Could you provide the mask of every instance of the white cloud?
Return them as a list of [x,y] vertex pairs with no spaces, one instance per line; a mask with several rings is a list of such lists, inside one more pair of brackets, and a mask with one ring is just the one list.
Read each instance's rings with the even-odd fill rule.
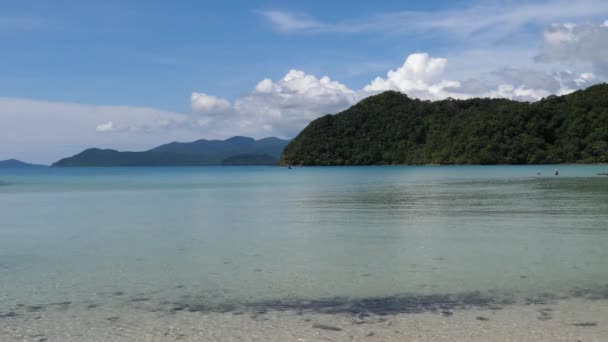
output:
[[541,53],[537,56],[537,60],[547,62],[583,63],[592,66],[595,71],[608,76],[608,27],[605,21],[603,25],[581,24],[554,24],[544,32]]
[[193,110],[200,113],[211,114],[216,114],[220,113],[225,112],[231,109],[230,102],[222,98],[217,97],[208,95],[204,93],[193,92],[191,95],[191,106]]
[[317,31],[325,29],[325,25],[316,20],[305,15],[298,15],[293,13],[280,11],[258,11],[258,13],[264,17],[275,26],[276,29],[284,32],[305,31]]
[[[443,58],[431,58],[427,53],[416,53],[408,56],[406,60],[402,66],[396,70],[390,70],[385,79],[378,77],[363,89],[369,92],[376,92],[386,90],[396,90],[413,95],[421,91],[428,91],[432,84],[443,72],[448,61]],[[444,84],[453,86],[455,84]]]
[[313,33],[328,32],[353,33],[378,32],[394,34],[413,35],[425,32],[437,32],[446,33],[451,36],[467,37],[471,35],[479,35],[486,36],[491,39],[524,29],[527,24],[546,24],[574,19],[591,18],[603,15],[608,15],[608,2],[601,0],[580,0],[576,1],[562,0],[548,0],[539,2],[518,1],[500,2],[478,2],[474,5],[466,8],[426,11],[401,11],[373,14],[367,17],[334,22],[323,22],[308,15],[296,15],[292,13],[283,11],[260,11],[259,13],[279,31],[284,32],[306,32]]
[[289,70],[281,80],[262,79],[249,94],[223,107],[230,108],[221,116],[215,116],[207,111],[197,110],[193,105],[194,110],[204,116],[197,123],[213,132],[228,135],[240,134],[259,137],[271,134],[283,137],[292,137],[310,121],[322,114],[332,113],[346,108],[360,100],[360,95],[343,84],[332,80],[326,76],[320,78],[298,70]]
[[581,86],[587,83],[592,82],[596,79],[596,76],[592,73],[583,73],[579,75],[579,77],[574,80],[577,86]]
[[96,131],[101,132],[109,132],[115,130],[116,128],[113,123],[112,121],[108,121],[108,122],[101,124],[96,127]]
[[388,72],[386,78],[377,78],[362,89],[366,92],[373,93],[389,90],[394,90],[402,92],[416,98],[434,100],[440,100],[448,97],[462,99],[477,97],[504,98],[523,101],[535,101],[553,94],[566,94],[586,85],[595,80],[595,75],[591,73],[584,73],[577,75],[570,72],[550,73],[538,70],[511,68],[504,68],[492,74],[498,78],[498,82],[482,81],[474,78],[464,81],[441,79],[447,64],[447,60],[442,58],[433,58],[425,53],[417,53],[409,56],[400,68]]

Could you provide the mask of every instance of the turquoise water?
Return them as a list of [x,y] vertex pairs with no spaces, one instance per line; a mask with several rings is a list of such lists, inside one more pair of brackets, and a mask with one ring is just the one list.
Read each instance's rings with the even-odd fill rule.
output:
[[[516,166],[328,167],[288,169],[275,167],[113,168],[0,170],[0,313],[22,305],[42,305],[61,302],[118,306],[143,305],[151,308],[184,301],[217,305],[224,303],[249,303],[276,300],[314,300],[337,297],[354,298],[384,297],[405,294],[429,295],[480,292],[522,298],[549,293],[561,295],[604,288],[608,283],[608,177],[595,174],[607,171],[608,165],[562,165],[558,166]],[[553,176],[554,168],[560,169],[560,176]]]

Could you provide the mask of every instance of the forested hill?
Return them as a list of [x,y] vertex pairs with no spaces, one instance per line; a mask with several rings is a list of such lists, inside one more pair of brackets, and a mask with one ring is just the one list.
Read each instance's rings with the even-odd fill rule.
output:
[[215,165],[275,165],[288,141],[272,137],[257,140],[247,137],[236,136],[225,140],[207,140],[203,139],[192,142],[184,143],[174,142],[156,147],[148,151],[134,152],[124,152],[107,149],[92,148],[70,157],[62,159],[51,166],[58,167],[99,166],[192,166]]
[[313,121],[293,140],[289,143],[282,154],[281,163],[299,165],[372,165],[395,164],[526,164],[549,163],[599,163],[608,162],[608,84],[601,84],[563,96],[552,96],[534,103],[512,101],[505,99],[478,98],[466,100],[449,99],[433,102],[414,99],[398,92],[390,91],[367,98],[345,111],[334,115],[327,115]]

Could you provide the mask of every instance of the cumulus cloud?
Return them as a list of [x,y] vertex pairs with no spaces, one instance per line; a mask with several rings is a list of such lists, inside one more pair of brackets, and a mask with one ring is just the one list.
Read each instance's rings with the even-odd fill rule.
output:
[[201,110],[193,105],[194,110],[203,115],[203,119],[198,120],[198,124],[220,132],[234,132],[231,134],[241,134],[262,136],[271,134],[286,137],[290,137],[297,133],[306,123],[322,114],[333,113],[348,107],[360,99],[360,94],[341,83],[324,76],[319,78],[299,70],[290,70],[284,77],[276,81],[269,79],[262,79],[248,95],[238,99],[232,104],[226,104],[223,108],[228,108],[221,117],[214,117],[210,111]]
[[407,94],[412,97],[431,100],[440,100],[448,97],[462,99],[477,97],[504,98],[523,101],[535,101],[553,94],[565,94],[590,84],[596,79],[595,75],[589,72],[578,74],[567,71],[551,73],[540,70],[507,67],[492,73],[499,81],[482,80],[471,78],[464,81],[443,79],[448,60],[443,58],[434,58],[425,53],[417,53],[408,56],[404,64],[399,68],[388,72],[386,78],[379,77],[363,88],[364,92],[375,93],[388,90],[396,90]]
[[607,21],[600,25],[565,23],[567,24],[554,24],[544,31],[541,52],[536,58],[538,61],[549,62],[585,63],[591,66],[596,72],[604,75],[608,75],[608,28]]
[[443,58],[432,58],[426,53],[416,53],[408,56],[402,66],[398,69],[389,71],[386,78],[378,77],[362,90],[369,92],[377,92],[387,90],[397,90],[418,97],[428,97],[422,94],[430,91],[432,88],[436,88],[442,86],[456,86],[456,83],[446,83],[447,81],[442,84],[433,84],[443,72],[448,61]]
[[116,128],[113,123],[112,121],[108,121],[108,122],[101,124],[96,127],[96,131],[99,132],[109,132],[115,130]]
[[215,114],[225,112],[231,109],[231,105],[230,102],[222,98],[217,97],[209,95],[202,93],[193,92],[191,96],[191,106],[193,110],[200,113],[211,114]]

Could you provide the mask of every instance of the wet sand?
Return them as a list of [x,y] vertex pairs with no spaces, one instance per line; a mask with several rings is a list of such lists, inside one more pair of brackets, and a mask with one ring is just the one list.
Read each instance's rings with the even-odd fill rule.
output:
[[5,312],[0,317],[0,342],[25,341],[79,341],[276,341],[504,341],[564,341],[573,342],[608,341],[608,299],[569,298],[543,303],[519,303],[498,307],[476,307],[465,309],[438,310],[434,312],[356,315],[349,313],[326,313],[285,310],[212,312],[151,310],[134,307],[112,308],[108,306],[58,304],[37,309],[25,308],[12,314]]

